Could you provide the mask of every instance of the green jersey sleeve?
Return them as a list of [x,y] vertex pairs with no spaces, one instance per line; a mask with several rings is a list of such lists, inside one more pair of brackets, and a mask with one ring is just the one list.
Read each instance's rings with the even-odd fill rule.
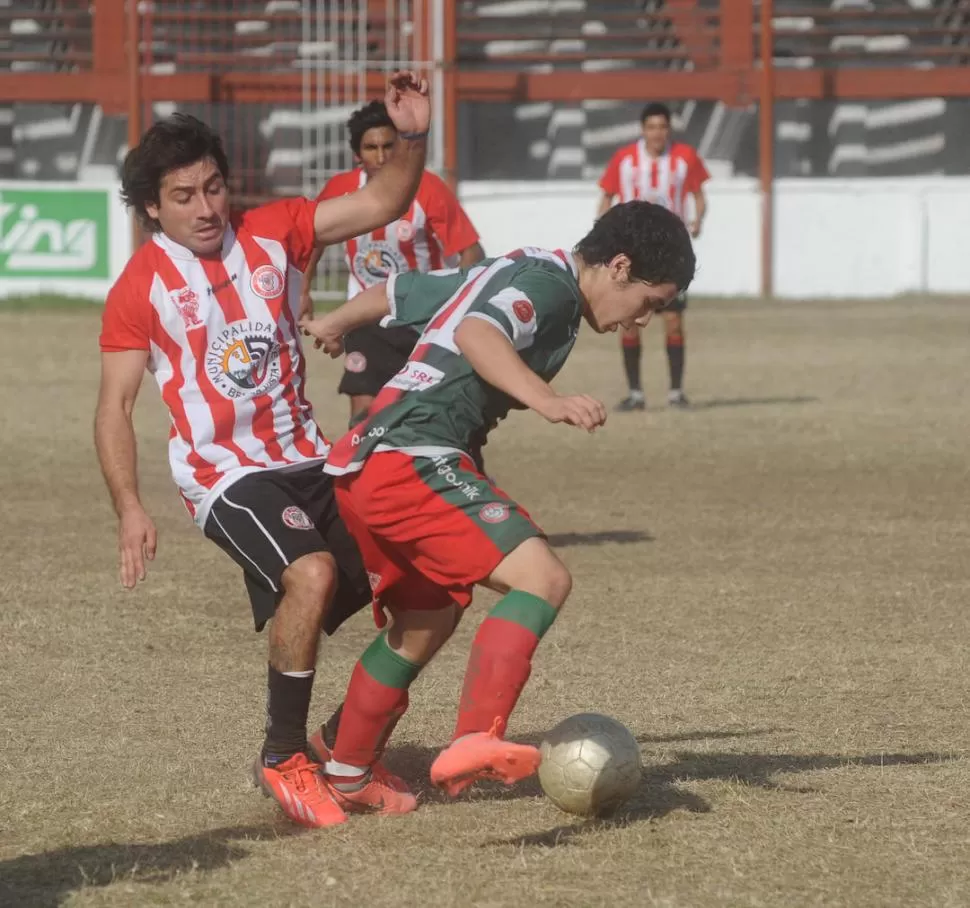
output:
[[479,318],[492,324],[506,335],[518,352],[532,347],[540,333],[558,333],[559,328],[565,329],[574,322],[577,309],[575,290],[569,282],[558,275],[545,270],[532,269],[516,276],[513,283],[488,296],[484,296],[471,307],[466,317]]
[[384,327],[405,326],[421,332],[445,303],[449,301],[464,283],[466,276],[458,269],[423,273],[412,271],[393,275],[387,280],[386,291],[390,314],[379,323]]

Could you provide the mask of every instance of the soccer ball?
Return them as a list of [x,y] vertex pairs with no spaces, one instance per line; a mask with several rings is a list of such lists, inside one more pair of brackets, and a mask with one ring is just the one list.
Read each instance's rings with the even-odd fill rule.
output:
[[581,713],[565,719],[550,732],[540,745],[541,761],[537,774],[542,788],[552,802],[563,811],[583,816],[598,816],[612,813],[633,795],[639,784],[642,771],[638,744],[631,732],[619,722],[607,716],[594,713]]

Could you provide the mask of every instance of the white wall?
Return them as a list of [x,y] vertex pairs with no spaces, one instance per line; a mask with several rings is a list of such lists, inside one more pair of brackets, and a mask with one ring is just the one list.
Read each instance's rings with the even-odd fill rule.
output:
[[[970,293],[970,179],[957,178],[867,179],[787,179],[777,181],[775,189],[775,295],[789,298],[850,297],[880,297],[906,293]],[[589,183],[468,183],[459,188],[464,205],[481,233],[487,252],[497,253],[526,244],[569,248],[588,230],[596,209],[598,190]],[[758,295],[760,288],[760,195],[757,181],[747,178],[713,179],[707,186],[709,213],[697,244],[698,272],[692,291],[706,295]]]

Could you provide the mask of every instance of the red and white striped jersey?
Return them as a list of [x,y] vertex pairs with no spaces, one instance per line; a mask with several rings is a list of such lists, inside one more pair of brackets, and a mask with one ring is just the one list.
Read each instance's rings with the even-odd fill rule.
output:
[[201,259],[160,232],[135,253],[107,296],[100,342],[102,351],[148,350],[148,370],[153,373],[171,417],[169,455],[173,477],[194,520],[203,527],[212,500],[242,476],[261,469],[287,467],[325,459],[330,446],[315,423],[305,393],[305,365],[297,324],[301,275],[313,250],[315,202],[303,198],[285,200],[248,211],[231,221],[219,259]]
[[[455,196],[444,182],[432,173],[425,171],[412,204],[404,217],[368,234],[346,241],[345,252],[349,271],[348,298],[352,298],[363,290],[386,281],[390,275],[415,270],[423,272],[457,266],[460,253],[480,240],[477,232]],[[317,200],[325,200],[354,192],[366,184],[366,174],[362,167],[334,175],[325,185]]]
[[640,199],[662,205],[682,217],[686,217],[686,194],[697,192],[710,176],[703,162],[694,149],[683,143],[671,143],[661,156],[654,158],[648,152],[643,138],[619,149],[609,163],[599,184],[605,194],[619,197],[620,203]]

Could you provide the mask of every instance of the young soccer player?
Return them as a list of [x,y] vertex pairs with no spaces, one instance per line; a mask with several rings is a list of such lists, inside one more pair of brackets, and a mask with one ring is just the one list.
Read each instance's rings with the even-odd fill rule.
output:
[[[707,206],[703,186],[710,177],[703,161],[692,147],[680,142],[671,142],[671,112],[665,104],[650,103],[641,114],[642,139],[618,150],[611,160],[599,184],[602,191],[598,216],[607,212],[617,197],[620,202],[642,199],[662,205],[687,220],[686,197],[693,196],[694,215],[689,224],[691,237],[699,237]],[[683,390],[686,349],[684,316],[687,306],[687,296],[681,293],[663,313],[670,380],[668,405],[684,409],[690,404]],[[623,331],[621,337],[624,367],[629,388],[629,395],[615,408],[619,411],[644,410],[646,406],[641,379],[641,347],[640,328],[635,327]]]
[[477,470],[468,453],[472,437],[503,419],[511,408],[531,408],[550,421],[594,430],[606,421],[604,405],[586,395],[559,396],[548,384],[566,361],[583,319],[598,333],[645,324],[691,283],[695,257],[684,222],[663,207],[642,201],[617,205],[599,220],[572,252],[522,249],[464,271],[402,274],[361,294],[334,312],[302,324],[326,352],[339,356],[345,335],[364,324],[410,325],[422,334],[405,368],[380,391],[366,419],[335,445],[325,470],[335,476],[338,506],[359,546],[373,586],[378,626],[385,625],[385,609],[394,620],[365,651],[352,673],[332,752],[319,731],[311,740],[339,804],[347,811],[408,812],[417,806],[406,787],[388,785],[377,760],[395,724],[408,706],[408,687],[453,630],[477,583],[504,595],[480,627],[472,647],[452,743],[434,760],[431,779],[453,796],[481,777],[512,782],[536,771],[538,750],[502,740],[504,728],[530,673],[532,655],[570,593],[572,578],[527,512]]

